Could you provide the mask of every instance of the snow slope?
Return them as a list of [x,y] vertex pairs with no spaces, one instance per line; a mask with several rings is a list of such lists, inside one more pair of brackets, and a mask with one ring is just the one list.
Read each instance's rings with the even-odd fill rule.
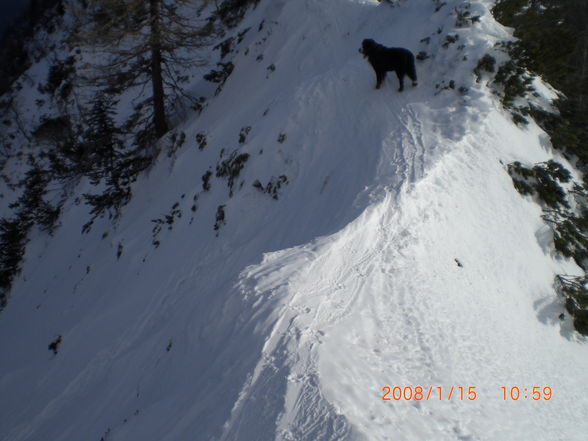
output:
[[[23,273],[15,284],[8,308],[0,316],[0,440],[7,440],[301,440],[489,440],[584,441],[588,425],[587,352],[585,342],[557,317],[563,310],[551,288],[555,273],[580,273],[574,263],[553,258],[538,206],[517,194],[503,164],[516,160],[535,162],[552,157],[543,134],[534,124],[523,130],[513,124],[483,83],[476,83],[471,72],[478,59],[508,32],[492,20],[489,1],[471,1],[471,10],[482,16],[480,24],[456,30],[454,10],[464,2],[451,0],[437,12],[431,0],[406,1],[394,8],[371,1],[347,0],[263,0],[239,28],[251,26],[234,61],[236,67],[223,89],[200,116],[187,119],[181,128],[192,141],[197,133],[206,132],[208,146],[202,151],[190,143],[170,158],[163,154],[155,167],[136,184],[133,199],[116,225],[101,218],[85,236],[79,232],[89,217],[85,206],[70,200],[54,238],[36,232],[29,245]],[[432,56],[417,66],[420,86],[399,94],[392,74],[381,90],[374,90],[375,75],[357,51],[363,38],[371,37],[388,46],[402,46]],[[477,400],[382,401],[383,386],[476,387]],[[226,180],[214,176],[210,192],[202,191],[201,176],[219,162],[235,150],[250,155],[230,197]],[[552,400],[503,401],[501,386],[551,386]],[[289,177],[277,201],[251,186],[281,175]],[[161,245],[153,247],[153,219],[162,218],[177,203],[182,215],[156,236]],[[64,338],[56,357],[46,347],[59,334]],[[220,205],[224,205],[226,225],[212,229]],[[443,47],[447,33],[459,35],[458,43]],[[252,126],[244,144],[237,142],[242,127]]]

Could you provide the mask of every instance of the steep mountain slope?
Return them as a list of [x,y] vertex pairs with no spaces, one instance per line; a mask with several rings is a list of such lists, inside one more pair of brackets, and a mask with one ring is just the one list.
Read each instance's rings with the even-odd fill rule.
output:
[[[235,32],[250,27],[234,60],[235,68],[222,90],[198,117],[188,118],[180,128],[189,140],[204,132],[208,144],[202,151],[191,141],[169,158],[163,153],[155,166],[134,185],[134,196],[115,225],[108,219],[97,219],[88,235],[79,233],[89,217],[88,208],[70,198],[53,238],[35,232],[28,246],[23,271],[13,287],[10,305],[0,314],[0,439],[5,440],[360,440],[583,440],[588,426],[588,386],[585,382],[586,341],[572,332],[570,322],[557,319],[563,309],[551,288],[554,273],[582,273],[573,262],[554,259],[538,207],[515,192],[504,165],[514,160],[537,162],[553,157],[543,133],[534,125],[518,129],[472,72],[479,58],[498,40],[509,38],[507,31],[492,20],[486,1],[471,2],[470,11],[482,19],[469,27],[455,28],[455,8],[464,7],[462,1],[449,1],[440,9],[431,1],[406,1],[394,8],[369,1],[345,0],[261,1]],[[374,73],[356,50],[364,37],[431,55],[418,66],[419,86],[399,94],[392,74],[381,90],[374,90]],[[384,386],[434,387],[429,400],[382,400]],[[217,168],[234,152],[248,155],[232,186]],[[452,386],[475,387],[476,400],[448,398]],[[502,386],[528,388],[528,399],[503,400]],[[551,386],[552,399],[535,401],[530,398],[533,386]],[[273,198],[252,185],[258,180],[262,185],[282,183]],[[46,346],[59,335],[63,336],[56,356]],[[202,189],[202,175],[211,170],[210,191]],[[460,36],[452,45],[446,36]]]

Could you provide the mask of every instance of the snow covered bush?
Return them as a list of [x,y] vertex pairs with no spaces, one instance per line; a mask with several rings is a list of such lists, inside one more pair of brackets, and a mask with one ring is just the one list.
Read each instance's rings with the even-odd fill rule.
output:
[[226,224],[225,209],[225,205],[221,205],[219,206],[218,206],[216,214],[214,227],[214,231],[217,231],[218,236],[218,232],[222,226]]
[[272,177],[268,183],[264,186],[259,180],[254,181],[253,187],[257,189],[263,193],[270,195],[273,199],[278,200],[279,194],[280,189],[284,186],[288,184],[288,179],[286,175],[281,175],[278,177]]
[[569,276],[559,275],[555,279],[555,286],[556,290],[564,299],[566,309],[574,319],[574,326],[578,332],[588,336],[588,277]]
[[233,196],[234,184],[250,155],[246,153],[238,154],[238,151],[234,151],[229,157],[229,158],[217,164],[216,169],[216,176],[225,178],[228,180],[229,194]]
[[254,6],[258,4],[259,0],[226,0],[220,4],[217,10],[217,15],[220,19],[228,28],[232,28],[238,25],[244,17],[249,7],[253,5]]

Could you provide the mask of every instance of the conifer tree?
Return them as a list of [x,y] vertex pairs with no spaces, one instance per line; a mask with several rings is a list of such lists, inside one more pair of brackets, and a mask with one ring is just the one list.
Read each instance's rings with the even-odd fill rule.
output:
[[87,128],[84,133],[83,140],[84,161],[92,165],[88,169],[87,174],[93,185],[103,184],[100,194],[84,194],[86,201],[93,207],[91,213],[96,217],[107,211],[113,210],[117,216],[120,208],[127,203],[131,195],[131,184],[139,172],[146,168],[150,160],[135,150],[125,148],[121,129],[116,126],[114,119],[115,112],[114,107],[115,103],[112,95],[100,90],[94,97],[85,122]]
[[115,112],[113,108],[114,103],[111,95],[104,92],[98,92],[92,101],[91,106],[86,121],[85,121],[87,129],[84,135],[84,148],[87,159],[92,165],[89,177],[95,185],[110,171],[114,170],[116,161],[121,154],[123,144],[120,138],[120,129],[117,128],[113,119]]

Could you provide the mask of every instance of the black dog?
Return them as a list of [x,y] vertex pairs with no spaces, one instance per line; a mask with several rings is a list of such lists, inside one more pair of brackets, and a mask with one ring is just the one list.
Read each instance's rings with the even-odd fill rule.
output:
[[363,39],[362,46],[359,50],[372,66],[376,73],[377,79],[376,89],[379,89],[386,76],[387,71],[395,71],[399,80],[400,86],[398,90],[401,92],[404,88],[404,76],[407,75],[412,81],[413,86],[417,86],[417,78],[415,66],[414,56],[409,50],[402,48],[388,48],[375,42],[373,39]]

